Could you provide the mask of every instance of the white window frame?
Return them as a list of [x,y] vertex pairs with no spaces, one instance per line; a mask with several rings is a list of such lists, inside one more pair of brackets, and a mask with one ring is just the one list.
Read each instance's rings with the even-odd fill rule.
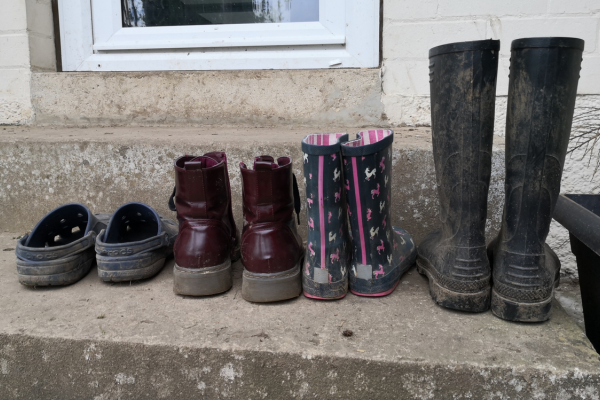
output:
[[64,71],[128,71],[282,69],[349,68],[371,68],[379,66],[379,0],[319,0],[319,21],[311,22],[182,26],[166,27],[140,27],[122,28],[121,22],[120,0],[59,0],[59,11],[62,63]]

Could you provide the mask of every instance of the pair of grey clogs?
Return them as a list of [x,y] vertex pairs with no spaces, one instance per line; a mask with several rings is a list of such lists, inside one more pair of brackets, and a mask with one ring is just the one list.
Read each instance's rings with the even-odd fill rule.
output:
[[158,215],[154,209],[142,203],[129,203],[118,208],[112,216],[106,213],[94,214],[83,204],[72,203],[58,207],[42,218],[30,233],[23,236],[17,243],[16,250],[18,279],[20,283],[27,286],[62,286],[74,283],[86,276],[96,260],[100,279],[114,282],[144,279],[154,276],[163,268],[166,258],[172,254],[173,246],[178,230],[177,223]]

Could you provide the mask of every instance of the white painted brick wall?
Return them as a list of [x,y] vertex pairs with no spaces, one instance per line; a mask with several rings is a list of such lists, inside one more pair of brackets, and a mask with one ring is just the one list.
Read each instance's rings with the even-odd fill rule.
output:
[[410,59],[406,60],[388,60],[382,68],[382,73],[386,77],[383,81],[383,91],[387,94],[398,94],[425,95],[429,95],[429,76],[421,73],[424,67],[428,72],[428,60],[425,58],[421,60]]
[[27,26],[30,32],[35,32],[42,35],[52,37],[54,28],[52,11],[51,6],[51,0],[26,0],[27,14]]
[[7,0],[2,2],[0,14],[0,124],[23,124],[32,120],[32,109],[30,91],[30,83],[31,71],[56,71],[56,59],[54,42],[53,19],[50,0]]
[[0,59],[0,68],[29,68],[29,62],[28,36],[26,32],[18,32],[16,33],[7,33],[0,36],[0,50],[1,54]]
[[29,35],[29,46],[31,57],[31,68],[35,71],[56,71],[56,58],[54,40],[54,26],[51,5],[51,0],[26,0],[27,19],[27,23]]
[[547,12],[551,14],[576,14],[578,13],[583,14],[587,13],[592,14],[600,12],[600,2],[597,0],[572,0],[568,1],[560,0],[549,0]]
[[456,17],[461,18],[473,16],[484,16],[497,17],[510,15],[529,16],[534,16],[544,14],[547,8],[547,0],[485,0],[439,0],[436,15],[442,18],[449,17]]
[[[492,38],[501,40],[501,55],[497,87],[497,94],[504,97],[507,93],[511,41],[518,38],[541,36],[567,36],[578,37],[585,40],[584,60],[578,90],[581,95],[600,95],[600,0],[506,0],[502,1],[484,0],[426,0],[422,1],[404,0],[384,0],[382,47],[382,68],[383,90],[382,101],[386,107],[386,113],[392,124],[429,124],[427,100],[415,97],[429,96],[427,57],[430,48],[447,43]],[[498,131],[503,131],[503,124]]]
[[600,16],[546,16],[542,18],[538,17],[529,18],[505,17],[494,17],[487,20],[487,27],[490,37],[501,40],[501,54],[506,56],[510,55],[510,45],[512,41],[518,38],[542,36],[568,36],[580,38],[585,41],[584,54],[597,53],[598,27]]
[[0,34],[4,32],[24,31],[27,29],[26,10],[25,1],[19,0],[2,1],[2,12],[0,12]]
[[454,41],[481,40],[486,38],[486,25],[487,21],[483,19],[476,20],[454,21],[426,21],[413,23],[399,22],[384,24],[383,31],[383,54],[385,60],[390,59],[396,60],[401,59],[414,59],[418,61],[427,60],[429,49],[440,44],[440,40],[444,38],[450,38]]
[[29,85],[30,80],[29,57],[29,50],[27,30],[26,7],[25,0],[11,0],[2,2],[2,11],[0,11],[0,124],[21,123],[28,121],[31,116],[31,103]]
[[584,56],[582,64],[582,72],[578,88],[578,92],[581,94],[594,95],[600,93],[600,54],[591,56]]

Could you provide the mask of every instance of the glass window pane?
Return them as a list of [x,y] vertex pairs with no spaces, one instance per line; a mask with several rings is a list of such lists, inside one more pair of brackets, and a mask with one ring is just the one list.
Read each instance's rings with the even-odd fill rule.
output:
[[122,18],[123,27],[173,26],[188,25],[232,24],[306,22],[319,20],[319,0],[121,0]]

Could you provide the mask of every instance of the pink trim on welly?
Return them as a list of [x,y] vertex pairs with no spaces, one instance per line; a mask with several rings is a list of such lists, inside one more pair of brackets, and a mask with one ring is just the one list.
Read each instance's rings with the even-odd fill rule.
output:
[[391,130],[376,129],[378,130],[372,130],[362,131],[358,133],[358,138],[349,142],[343,143],[343,145],[353,147],[358,147],[375,143],[392,134]]
[[324,167],[324,156],[319,156],[318,177],[318,202],[320,222],[321,248],[321,268],[324,269],[326,268],[326,237],[325,228],[324,205],[323,189]]
[[369,140],[370,143],[374,143],[377,142],[377,131],[373,130],[369,130],[368,132]]
[[394,286],[390,289],[384,292],[372,294],[367,294],[359,293],[351,289],[350,290],[352,293],[358,296],[367,297],[382,297],[388,295],[393,292],[399,283],[399,279]]
[[333,298],[329,298],[319,297],[311,295],[306,292],[303,292],[304,296],[311,299],[322,300],[337,300],[345,297],[346,295],[346,293],[345,292],[342,296]]
[[359,191],[358,174],[357,168],[356,157],[352,157],[352,164],[354,179],[354,189],[356,201],[357,210],[356,211],[358,222],[358,227],[360,235],[361,248],[362,254],[362,264],[367,264],[366,257],[365,241],[364,234],[362,216],[361,208],[361,204]]
[[327,146],[336,143],[341,136],[346,135],[346,133],[318,133],[309,135],[303,139],[303,142],[314,145],[322,145]]

